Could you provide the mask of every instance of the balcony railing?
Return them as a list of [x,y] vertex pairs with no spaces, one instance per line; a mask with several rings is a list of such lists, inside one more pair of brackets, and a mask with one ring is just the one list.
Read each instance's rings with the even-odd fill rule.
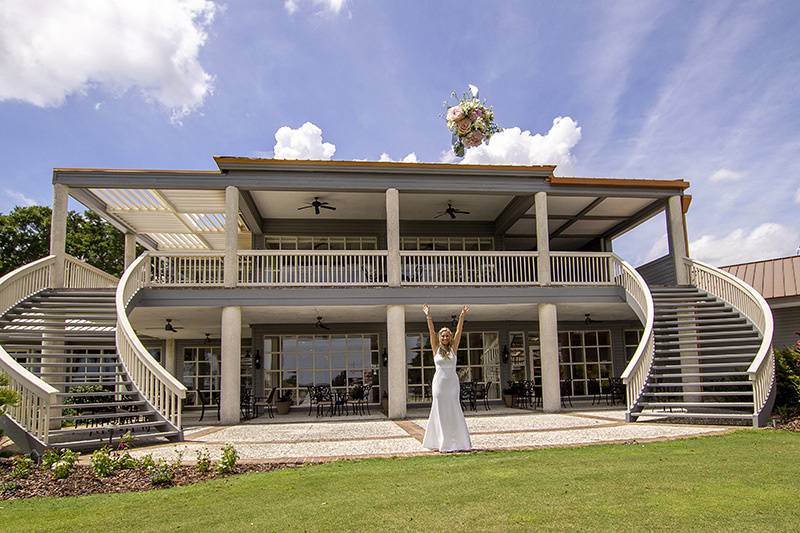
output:
[[[246,250],[238,252],[237,265],[238,270],[237,285],[244,287],[384,287],[389,285],[389,256],[387,250],[342,250],[338,251],[286,250]],[[400,251],[401,286],[541,286],[540,259],[537,252],[490,251]],[[224,285],[224,252],[153,252],[147,254],[147,287],[220,287]],[[550,257],[551,285],[609,286],[617,284],[622,271],[621,261],[611,253],[597,252],[552,252]]]

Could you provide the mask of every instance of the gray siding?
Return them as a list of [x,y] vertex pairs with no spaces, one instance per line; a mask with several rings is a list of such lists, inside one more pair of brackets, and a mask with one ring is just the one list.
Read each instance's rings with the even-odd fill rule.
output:
[[800,331],[800,304],[799,306],[776,309],[772,309],[774,322],[773,347],[793,346],[798,338],[795,332]]
[[672,256],[667,255],[640,266],[636,269],[649,285],[674,285],[676,282],[676,276]]

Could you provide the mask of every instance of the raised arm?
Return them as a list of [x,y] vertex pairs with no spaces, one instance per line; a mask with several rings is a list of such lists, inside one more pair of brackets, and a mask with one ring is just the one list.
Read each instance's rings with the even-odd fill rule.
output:
[[428,304],[423,304],[423,312],[425,313],[429,334],[431,344],[434,354],[438,351],[439,344],[438,339],[433,322],[432,318],[430,315],[430,309]]
[[469,310],[469,306],[465,305],[460,313],[456,330],[454,337],[451,343],[452,345],[453,352],[457,352],[460,341],[461,335],[462,335],[464,319]]

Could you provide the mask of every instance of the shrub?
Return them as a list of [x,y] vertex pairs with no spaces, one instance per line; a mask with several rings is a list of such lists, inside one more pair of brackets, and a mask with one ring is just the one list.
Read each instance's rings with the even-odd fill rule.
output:
[[227,444],[222,451],[222,456],[216,467],[217,473],[224,474],[232,473],[235,469],[238,458],[238,454],[233,445]]
[[0,482],[0,492],[12,491],[16,490],[20,488],[20,483],[14,480]]
[[51,469],[53,464],[57,462],[60,458],[60,454],[59,450],[52,449],[45,452],[42,458],[42,468],[49,470]]
[[153,468],[156,464],[152,456],[152,454],[147,454],[140,459],[139,463],[142,468],[149,469]]
[[130,455],[128,451],[119,454],[115,454],[111,457],[113,457],[114,465],[115,469],[125,470],[126,469],[133,469],[139,466],[140,463],[134,458]]
[[775,350],[776,378],[776,398],[775,405],[777,413],[789,418],[800,414],[800,352],[787,348]]
[[207,449],[197,450],[197,460],[196,467],[198,472],[205,473],[209,472],[211,468],[211,463],[209,451]]
[[103,478],[112,475],[116,468],[116,462],[114,457],[112,456],[111,451],[107,446],[94,451],[91,457],[91,467],[96,477]]
[[35,463],[29,456],[19,456],[14,458],[12,466],[11,475],[12,479],[21,479],[29,477],[33,472],[35,468]]
[[151,485],[163,485],[172,483],[174,476],[174,467],[162,459],[158,461],[155,465],[149,468]]
[[74,469],[74,465],[79,457],[79,453],[68,449],[63,449],[58,455],[58,459],[54,462],[53,462],[49,468],[51,471],[53,479],[65,479],[71,474]]

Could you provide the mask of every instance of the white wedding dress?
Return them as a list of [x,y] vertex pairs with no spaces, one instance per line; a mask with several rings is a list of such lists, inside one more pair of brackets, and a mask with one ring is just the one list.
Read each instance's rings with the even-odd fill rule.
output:
[[433,401],[422,446],[429,449],[437,449],[442,452],[471,450],[471,440],[460,402],[460,387],[459,380],[456,370],[456,356],[451,350],[449,358],[438,352],[433,356],[436,369],[432,383],[432,391]]

